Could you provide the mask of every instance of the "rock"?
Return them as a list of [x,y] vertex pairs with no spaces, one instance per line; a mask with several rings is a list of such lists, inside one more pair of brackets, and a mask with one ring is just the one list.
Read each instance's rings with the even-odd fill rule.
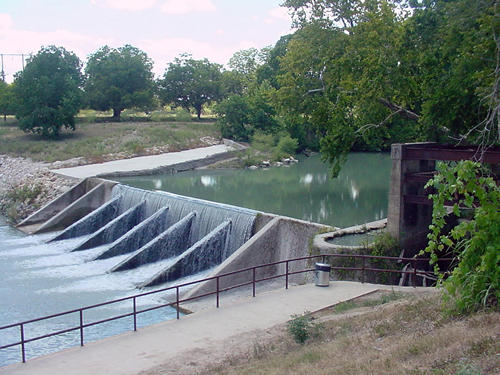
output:
[[271,165],[271,164],[269,160],[265,161],[262,161],[261,164],[263,167],[270,167]]
[[291,160],[290,158],[283,158],[282,161],[283,163],[288,164],[292,161]]
[[284,165],[283,164],[282,162],[276,162],[275,165],[276,167],[280,167]]
[[255,170],[259,168],[255,165],[252,165],[248,167],[248,169],[253,170]]

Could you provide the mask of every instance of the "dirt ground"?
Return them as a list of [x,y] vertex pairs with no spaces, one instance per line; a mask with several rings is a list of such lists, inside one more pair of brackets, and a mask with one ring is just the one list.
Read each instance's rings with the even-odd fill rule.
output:
[[385,291],[380,291],[312,314],[314,324],[320,326],[324,332],[301,345],[294,341],[285,324],[281,324],[266,330],[257,330],[222,341],[211,343],[210,350],[196,348],[183,352],[168,362],[141,374],[145,375],[188,374],[378,374],[448,374],[473,375],[498,374],[500,369],[499,347],[500,325],[500,313],[488,312],[460,318],[443,318],[438,292],[428,292],[396,294]]

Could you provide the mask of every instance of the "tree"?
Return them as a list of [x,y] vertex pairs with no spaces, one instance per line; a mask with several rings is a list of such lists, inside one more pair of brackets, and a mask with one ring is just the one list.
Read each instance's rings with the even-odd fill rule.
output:
[[190,55],[182,55],[167,66],[163,78],[158,81],[160,99],[166,104],[171,103],[189,110],[193,107],[197,114],[198,119],[200,119],[203,106],[218,100],[222,98],[222,80],[221,65],[215,63],[211,63],[208,59],[198,60],[193,59]]
[[119,122],[121,112],[128,107],[149,108],[153,103],[154,85],[152,69],[153,63],[146,53],[130,45],[126,45],[117,49],[104,46],[89,57],[85,71],[87,79],[85,86],[85,91],[90,107],[97,110],[113,110],[113,118]]
[[57,137],[62,126],[74,130],[75,126],[74,117],[78,112],[82,101],[81,88],[83,78],[81,74],[81,63],[77,56],[61,47],[50,46],[43,48],[29,60],[24,70],[16,75],[14,85],[14,93],[16,97],[16,115],[19,120],[19,126],[24,131],[42,135],[48,137]]
[[266,133],[276,133],[280,127],[279,123],[276,118],[276,112],[271,103],[270,94],[272,88],[269,83],[266,81],[250,93],[243,95],[232,95],[217,105],[216,110],[218,117],[217,123],[221,130],[222,136],[228,138],[240,141],[247,141],[251,138],[255,131],[260,131]]
[[8,84],[3,81],[0,81],[0,114],[3,114],[4,118],[4,122],[6,122],[6,115],[15,115],[15,98],[13,89],[13,85]]
[[[347,153],[353,149],[374,151],[384,149],[394,142],[418,140],[477,142],[471,132],[486,116],[494,100],[486,98],[493,88],[497,61],[496,44],[499,27],[493,0],[433,0],[417,1],[383,0],[287,0],[283,3],[293,14],[295,23],[299,28],[288,45],[286,55],[281,60],[282,74],[278,77],[279,87],[276,97],[277,107],[281,115],[287,117],[283,123],[307,133],[314,132],[319,139],[323,158],[331,163],[334,176],[338,172]],[[498,121],[492,127],[498,130]]]

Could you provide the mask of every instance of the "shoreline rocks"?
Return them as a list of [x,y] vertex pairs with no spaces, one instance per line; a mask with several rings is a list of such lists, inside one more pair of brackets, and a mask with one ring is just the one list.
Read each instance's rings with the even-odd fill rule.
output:
[[250,170],[256,170],[261,168],[264,169],[272,167],[276,167],[289,166],[289,165],[298,163],[299,161],[292,156],[291,156],[287,158],[282,158],[281,161],[272,162],[269,160],[265,160],[261,161],[258,165],[252,165],[248,167],[246,167]]
[[45,163],[34,162],[29,159],[12,157],[5,155],[0,155],[0,214],[5,216],[12,222],[16,224],[44,205],[51,201],[74,185],[74,181],[58,175],[50,171]]

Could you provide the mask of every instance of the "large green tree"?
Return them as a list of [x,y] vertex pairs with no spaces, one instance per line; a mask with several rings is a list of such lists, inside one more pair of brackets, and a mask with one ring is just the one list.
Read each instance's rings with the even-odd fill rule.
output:
[[202,109],[204,105],[217,101],[222,98],[222,66],[218,64],[209,62],[209,59],[197,60],[193,59],[190,55],[182,55],[167,66],[163,78],[158,81],[159,93],[160,97],[164,103],[171,103],[189,110],[194,107],[199,119],[201,118]]
[[16,115],[19,120],[19,125],[22,130],[50,137],[57,137],[60,133],[61,126],[74,130],[75,126],[74,117],[79,111],[82,97],[81,92],[81,87],[83,80],[81,73],[81,63],[77,56],[61,47],[50,46],[42,48],[36,55],[29,59],[25,69],[16,75],[14,85],[14,93],[16,97]]
[[91,108],[98,110],[113,110],[113,118],[119,121],[121,113],[125,108],[148,108],[153,105],[154,89],[154,83],[152,69],[153,63],[146,53],[137,48],[130,45],[126,45],[117,49],[104,46],[89,57],[85,71],[86,77],[85,91],[88,103]]
[[[298,30],[287,47],[287,54],[281,61],[282,72],[278,80],[280,85],[276,98],[280,113],[287,118],[285,123],[296,131],[308,134],[314,132],[319,138],[323,157],[332,164],[334,174],[338,171],[347,152],[354,148],[369,150],[381,150],[398,141],[425,140],[450,141],[467,138],[471,142],[475,142],[472,132],[488,112],[497,61],[496,37],[498,33],[498,17],[494,16],[495,0],[435,0],[413,1],[387,0],[287,0],[283,3],[292,13]],[[491,127],[498,129],[498,119]]]

